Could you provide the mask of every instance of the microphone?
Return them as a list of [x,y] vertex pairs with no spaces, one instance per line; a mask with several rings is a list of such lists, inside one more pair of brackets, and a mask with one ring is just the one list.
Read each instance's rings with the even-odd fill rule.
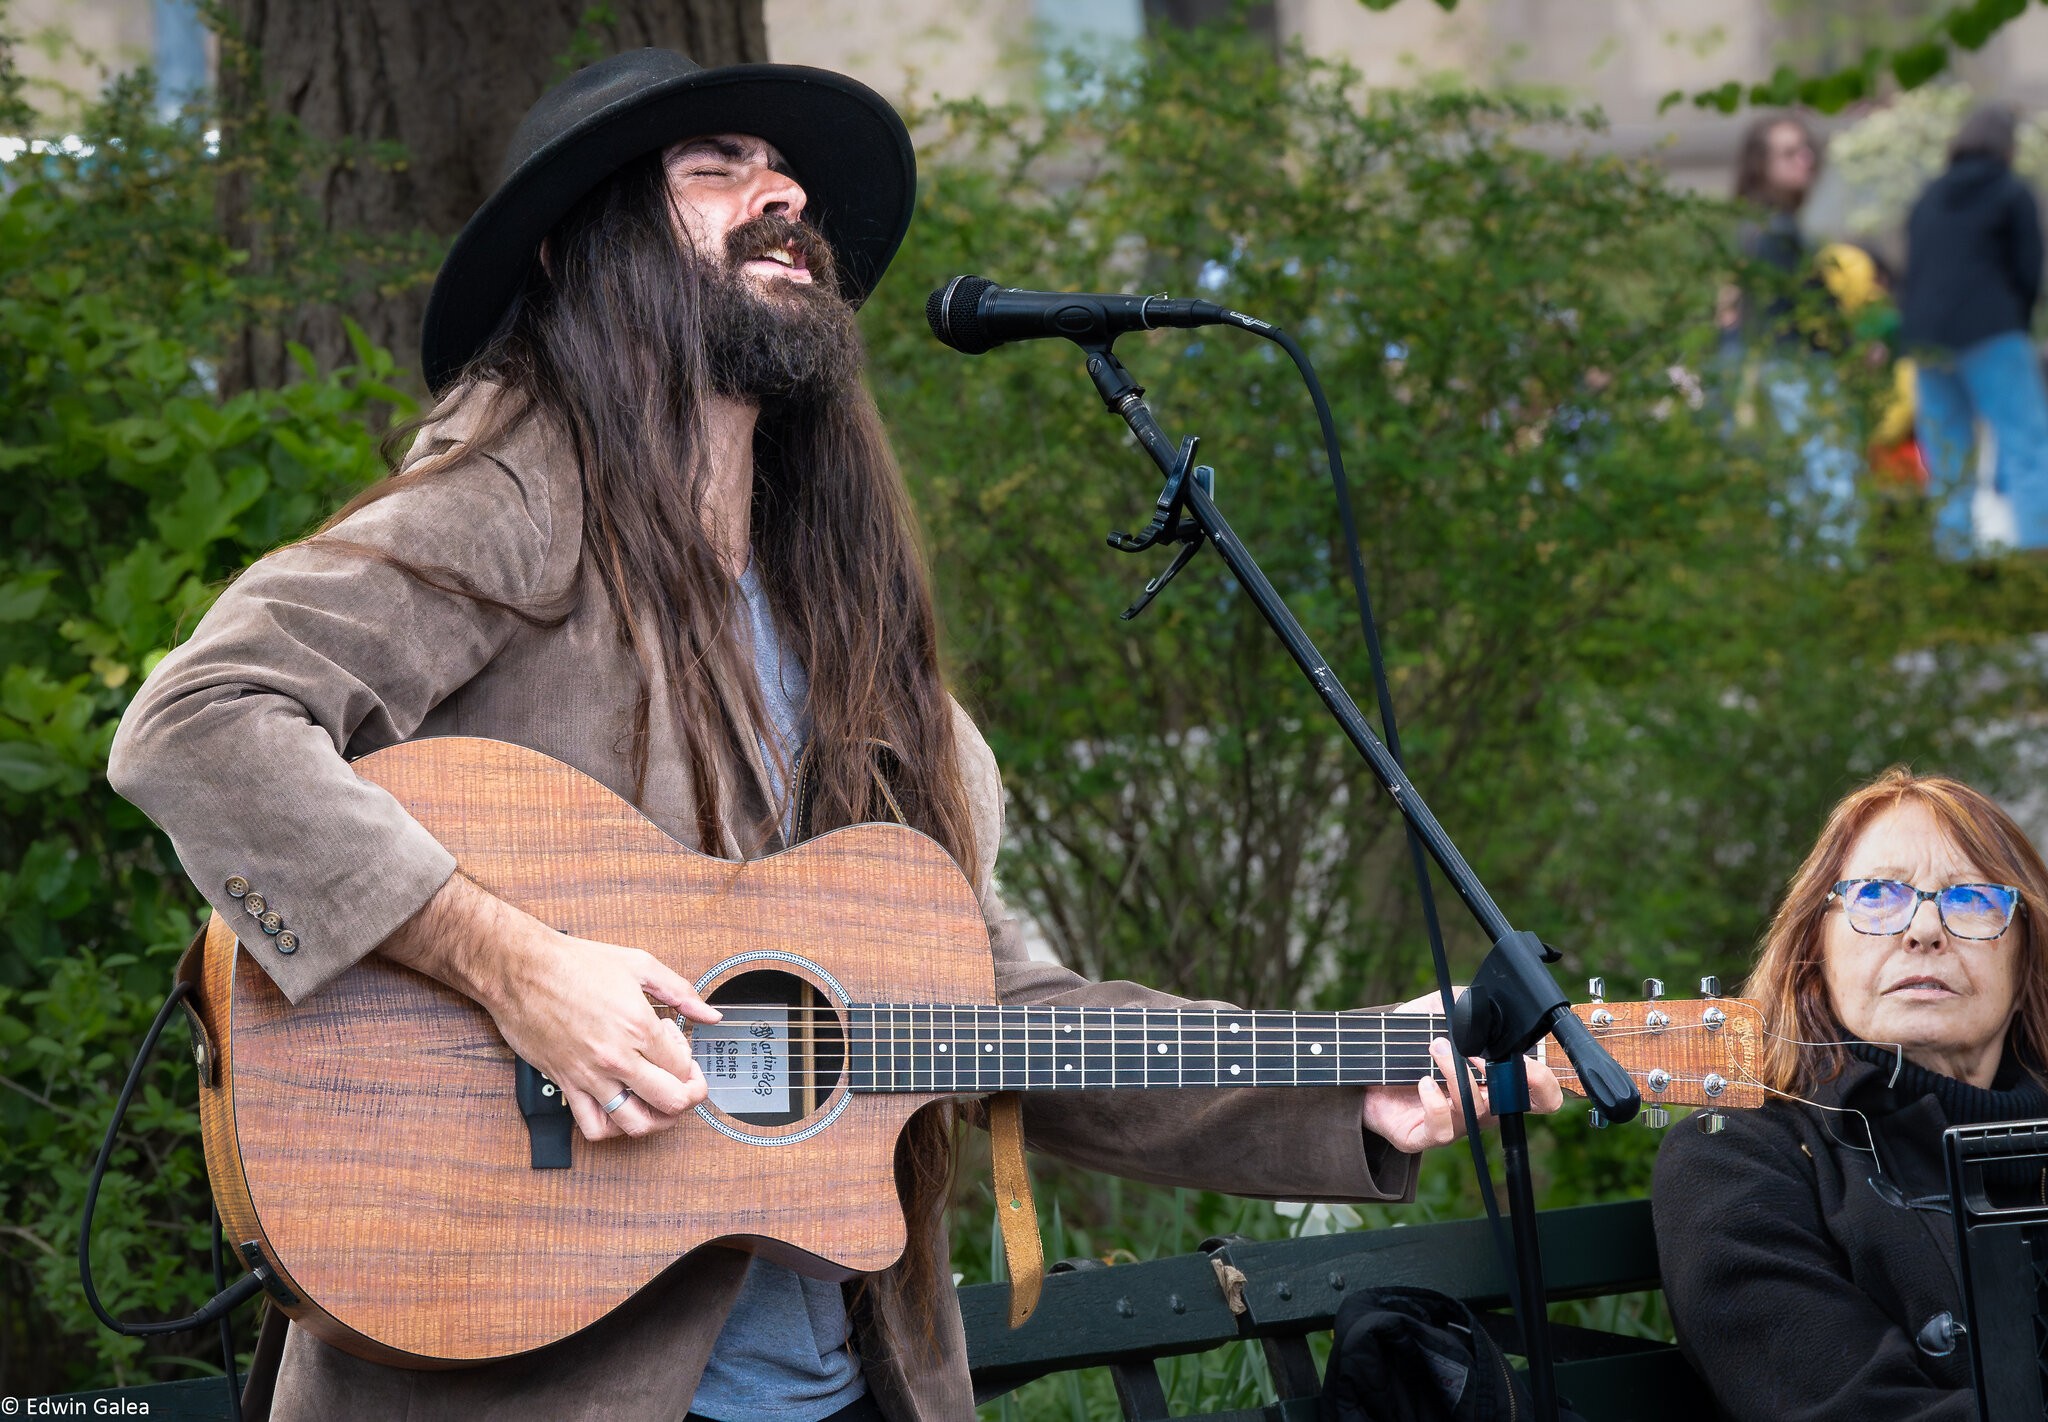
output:
[[1251,321],[1207,300],[1121,294],[1060,293],[1001,287],[984,277],[962,274],[929,294],[925,312],[934,335],[944,344],[965,354],[979,354],[1011,341],[1061,336],[1083,345],[1104,345],[1124,332],[1169,327],[1182,328]]

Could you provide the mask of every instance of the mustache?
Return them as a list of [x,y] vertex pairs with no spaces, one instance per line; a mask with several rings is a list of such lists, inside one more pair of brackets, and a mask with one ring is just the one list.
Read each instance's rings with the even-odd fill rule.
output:
[[732,229],[727,235],[726,258],[729,268],[736,270],[748,261],[767,257],[770,252],[788,251],[798,255],[817,283],[836,286],[836,259],[829,244],[814,226],[773,213],[767,213]]

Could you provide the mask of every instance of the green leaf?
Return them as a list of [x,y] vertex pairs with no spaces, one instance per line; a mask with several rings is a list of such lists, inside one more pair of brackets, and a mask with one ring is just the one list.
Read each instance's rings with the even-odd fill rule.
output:
[[59,575],[55,569],[16,575],[0,581],[0,623],[21,622],[34,617],[47,600],[50,587]]
[[1749,103],[1758,106],[1784,106],[1793,102],[1800,87],[1800,78],[1790,66],[1781,65],[1774,72],[1769,81],[1752,86],[1749,91]]
[[1744,92],[1743,86],[1738,81],[1728,81],[1720,86],[1694,95],[1693,102],[1698,107],[1715,109],[1723,113],[1732,114],[1740,107]]
[[197,453],[185,465],[181,492],[171,504],[153,512],[152,520],[167,546],[195,557],[228,534],[236,517],[256,501],[268,484],[267,472],[250,463],[231,468],[224,480],[213,458]]
[[64,767],[44,747],[23,741],[0,741],[0,785],[23,794],[45,789],[64,777]]
[[29,445],[11,446],[0,442],[0,472],[30,466],[48,457],[53,451],[53,447],[48,445]]
[[1919,88],[1947,68],[1949,56],[1947,48],[1937,41],[1927,41],[1896,52],[1891,59],[1891,70],[1901,88],[1908,90]]
[[1977,0],[1974,4],[1963,5],[1950,10],[1943,20],[1943,27],[1958,46],[1973,52],[1979,50],[2006,24],[2025,12],[2026,0]]
[[1863,69],[1852,68],[1819,78],[1803,81],[1798,87],[1798,100],[1822,113],[1834,114],[1869,95],[1869,77]]

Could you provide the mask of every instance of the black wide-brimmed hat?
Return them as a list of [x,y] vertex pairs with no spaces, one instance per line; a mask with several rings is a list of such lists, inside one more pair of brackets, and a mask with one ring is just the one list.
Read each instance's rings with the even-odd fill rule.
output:
[[842,293],[857,306],[877,284],[908,229],[915,197],[915,160],[908,132],[894,109],[874,91],[847,76],[809,67],[757,64],[704,68],[676,52],[650,48],[617,55],[587,67],[543,95],[517,127],[509,145],[499,186],[470,219],[453,244],[432,288],[422,330],[422,372],[430,389],[439,392],[491,341],[514,302],[549,231],[588,193],[633,159],[699,134],[736,133],[758,136],[778,148],[807,196],[805,214],[835,249]]

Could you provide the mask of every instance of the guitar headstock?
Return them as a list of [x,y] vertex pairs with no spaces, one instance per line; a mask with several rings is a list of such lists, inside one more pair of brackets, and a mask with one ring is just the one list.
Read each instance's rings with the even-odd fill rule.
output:
[[[1643,1002],[1605,1002],[1602,979],[1590,983],[1593,1002],[1572,1007],[1594,1037],[1634,1079],[1642,1095],[1645,1122],[1655,1127],[1667,1123],[1670,1106],[1750,1108],[1762,1105],[1768,1096],[1757,1075],[1765,1031],[1760,1007],[1749,999],[1718,997],[1718,982],[1712,978],[1702,980],[1702,999],[1664,1000],[1660,980],[1647,980]],[[1566,1092],[1586,1094],[1568,1061],[1551,1062]]]

